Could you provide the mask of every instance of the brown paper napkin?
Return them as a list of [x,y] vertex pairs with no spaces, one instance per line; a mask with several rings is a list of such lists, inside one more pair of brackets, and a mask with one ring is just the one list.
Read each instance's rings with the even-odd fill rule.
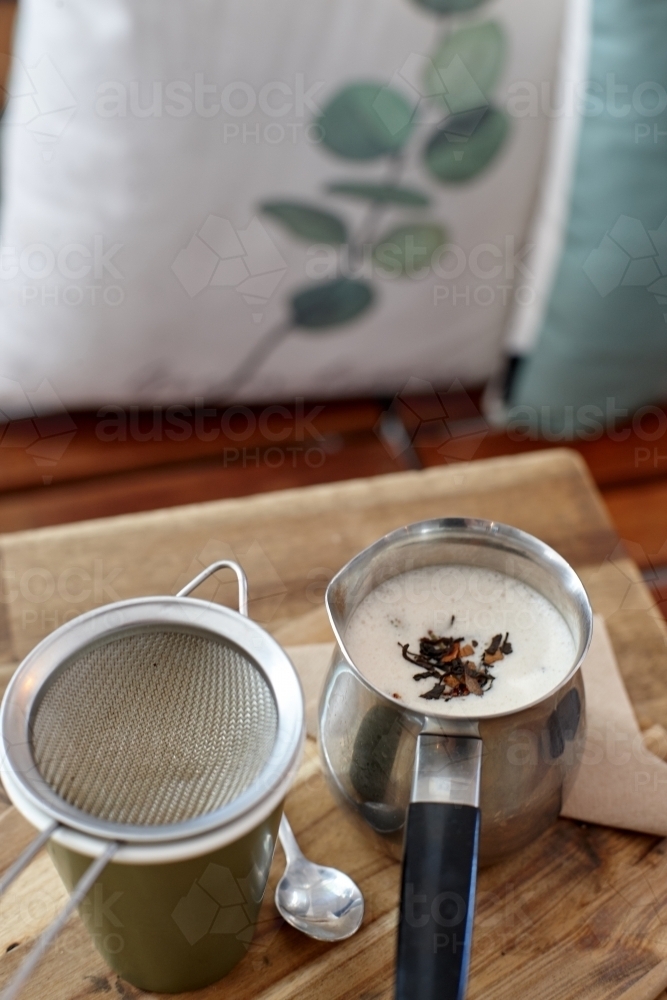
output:
[[[667,764],[647,749],[619,670],[604,620],[596,616],[592,644],[583,667],[588,729],[581,765],[575,782],[563,804],[562,815],[573,819],[663,836],[667,836]],[[334,644],[318,644],[286,647],[302,680],[306,701],[306,721],[309,735],[315,736],[317,731],[317,706]]]
[[596,616],[592,645],[583,667],[587,706],[588,732],[580,768],[575,783],[563,803],[562,816],[667,837],[667,764],[647,749],[631,703],[625,687],[603,619]]

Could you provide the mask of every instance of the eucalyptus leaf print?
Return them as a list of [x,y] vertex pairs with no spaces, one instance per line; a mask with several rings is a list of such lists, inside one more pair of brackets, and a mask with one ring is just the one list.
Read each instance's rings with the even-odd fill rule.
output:
[[487,168],[502,147],[508,132],[508,120],[504,113],[493,107],[479,112],[470,112],[450,117],[430,139],[424,151],[425,164],[434,178],[443,183],[461,183],[471,180]]
[[398,227],[386,234],[374,250],[375,261],[390,274],[419,278],[428,272],[433,256],[446,243],[446,235],[442,226],[435,224],[415,223]]
[[294,235],[309,242],[326,243],[336,245],[345,243],[347,239],[347,229],[345,224],[340,218],[329,212],[300,202],[282,201],[264,202],[261,206],[262,211],[278,220]]
[[464,27],[447,36],[427,64],[424,81],[429,93],[439,96],[449,114],[457,114],[488,106],[490,97],[502,71],[505,57],[505,36],[499,25],[493,21]]
[[353,160],[371,160],[390,154],[397,153],[407,142],[412,129],[412,108],[402,94],[397,91],[378,83],[357,83],[345,87],[326,106],[317,121],[324,146],[342,158]]
[[472,10],[486,1],[484,0],[411,0],[419,6],[440,15],[449,15]]
[[415,188],[390,184],[355,182],[338,182],[327,185],[327,189],[330,193],[349,196],[353,198],[366,200],[378,204],[417,207],[427,207],[430,203],[430,199],[427,194]]
[[365,282],[342,277],[322,284],[310,286],[296,293],[291,300],[293,322],[296,327],[316,332],[354,319],[366,311],[373,301],[374,295],[372,287]]
[[348,83],[331,96],[313,122],[320,143],[315,147],[336,162],[347,160],[346,176],[324,183],[322,204],[311,204],[290,196],[263,201],[259,208],[290,236],[323,252],[326,265],[319,280],[291,292],[284,319],[256,342],[228,381],[235,393],[289,335],[300,334],[326,335],[368,315],[378,300],[378,280],[419,280],[429,274],[435,256],[449,239],[446,225],[430,215],[433,200],[426,187],[403,180],[408,164],[423,170],[425,180],[451,186],[473,180],[491,165],[505,143],[509,130],[507,117],[491,103],[506,60],[506,40],[502,28],[494,21],[472,21],[452,27],[452,16],[473,11],[485,0],[404,0],[416,4],[441,27],[433,53],[418,54],[415,63],[424,65],[422,85],[402,84],[398,66],[392,81],[357,80]]

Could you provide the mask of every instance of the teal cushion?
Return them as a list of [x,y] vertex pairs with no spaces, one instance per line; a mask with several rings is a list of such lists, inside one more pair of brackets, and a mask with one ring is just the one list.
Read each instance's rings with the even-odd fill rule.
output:
[[[565,241],[543,324],[532,355],[519,364],[507,402],[512,406],[546,407],[551,427],[580,425],[578,410],[583,406],[631,411],[643,405],[667,400],[667,0],[593,0],[588,100],[581,127]],[[624,88],[613,94],[613,85]]]

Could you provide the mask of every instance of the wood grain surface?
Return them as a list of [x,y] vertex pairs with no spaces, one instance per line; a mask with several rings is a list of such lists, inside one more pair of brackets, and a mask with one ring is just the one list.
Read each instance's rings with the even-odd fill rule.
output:
[[[667,721],[667,647],[664,624],[633,562],[621,548],[581,458],[565,450],[401,474],[0,536],[4,599],[0,607],[0,682],[40,637],[71,616],[107,601],[140,594],[173,593],[210,560],[232,554],[246,566],[250,579],[251,613],[286,644],[325,641],[331,638],[322,607],[323,588],[330,576],[357,551],[386,531],[424,517],[451,515],[481,516],[506,521],[541,536],[575,565],[588,588],[595,610],[603,614],[632,700],[643,728]],[[496,1000],[598,1000],[617,997],[667,955],[667,846],[655,838],[560,820],[525,852],[481,874],[469,997]],[[346,869],[364,889],[368,911],[360,933],[337,947],[315,944],[283,924],[273,907],[272,890],[284,864],[278,849],[256,939],[245,961],[224,981],[198,994],[204,1000],[338,1000],[390,1000],[393,994],[393,962],[399,868],[349,825],[333,804],[320,771],[315,746],[309,740],[305,760],[286,807],[303,848],[313,859]],[[77,918],[73,918],[24,994],[27,1000],[145,996],[109,973]],[[10,976],[65,895],[47,856],[41,856],[0,903],[0,985]],[[0,796],[0,872],[5,869],[31,836],[27,825]],[[233,603],[233,585],[211,581],[201,595]]]

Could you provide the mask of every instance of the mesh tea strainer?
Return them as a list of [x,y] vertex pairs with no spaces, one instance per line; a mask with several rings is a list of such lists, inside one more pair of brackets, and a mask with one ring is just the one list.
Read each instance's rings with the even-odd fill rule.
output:
[[[174,597],[139,598],[103,606],[70,621],[43,640],[22,663],[6,693],[0,713],[2,776],[10,797],[41,832],[0,882],[0,895],[51,837],[95,858],[74,891],[65,909],[42,937],[3,998],[15,995],[50,943],[111,859],[139,864],[148,849],[162,861],[175,860],[192,849],[193,839],[207,847],[233,841],[283,800],[297,764],[303,740],[304,706],[299,680],[288,657],[271,636],[247,617],[247,583],[242,568],[224,559],[209,566]],[[222,567],[232,568],[239,581],[239,611],[187,596],[204,580]]]

